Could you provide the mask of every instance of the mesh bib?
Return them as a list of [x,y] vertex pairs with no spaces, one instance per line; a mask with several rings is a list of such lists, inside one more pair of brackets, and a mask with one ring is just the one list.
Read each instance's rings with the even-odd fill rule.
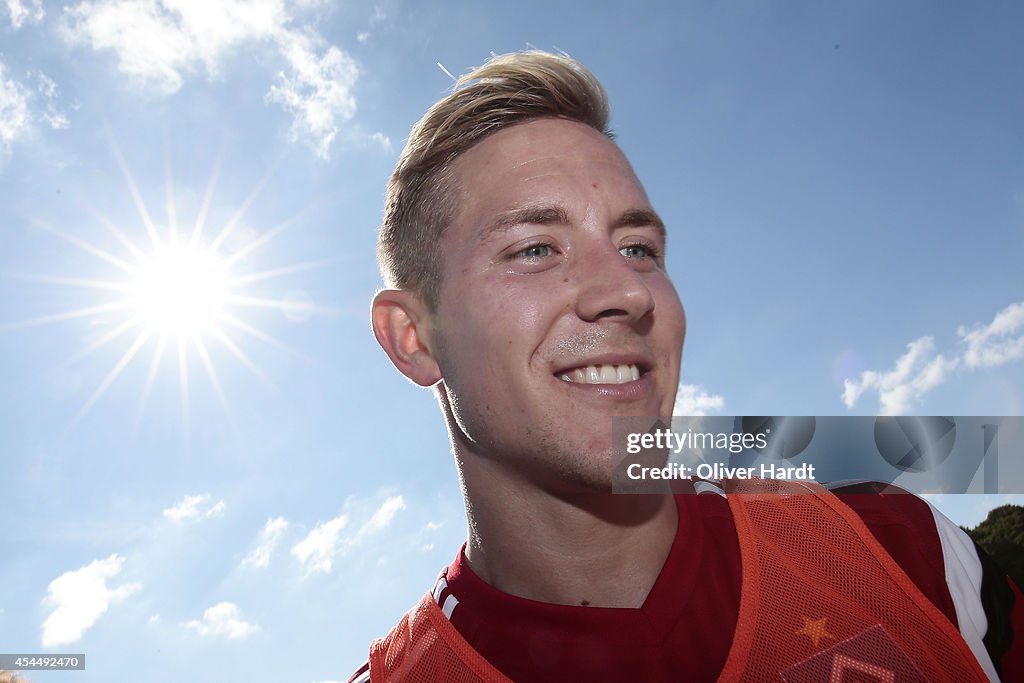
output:
[[850,682],[861,681],[929,683],[980,681],[988,680],[958,630],[917,588],[851,509],[818,485],[770,480],[724,482],[737,529],[742,558],[743,580],[740,612],[733,645],[720,681]]
[[511,683],[508,679],[476,652],[460,635],[435,602],[432,593],[427,592],[417,606],[408,612],[386,638],[374,641],[371,646],[369,661],[372,682],[433,683],[443,682],[460,683]]
[[[770,480],[724,481],[739,540],[743,580],[739,615],[731,650],[718,681],[809,683],[901,683],[980,682],[988,680],[964,640],[947,618],[926,598],[876,540],[854,512],[819,485]],[[428,592],[384,639],[372,642],[369,660],[372,683],[506,683],[510,680],[485,660],[457,632]]]

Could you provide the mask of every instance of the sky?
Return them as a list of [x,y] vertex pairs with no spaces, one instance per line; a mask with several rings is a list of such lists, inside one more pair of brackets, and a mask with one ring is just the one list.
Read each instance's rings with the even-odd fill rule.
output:
[[[732,415],[1021,415],[1024,408],[1024,51],[1024,6],[1009,2],[946,6],[928,2],[644,3],[436,3],[303,0],[122,0],[62,3],[39,0],[1,0],[0,19],[0,470],[5,512],[0,529],[0,651],[86,653],[86,672],[29,673],[32,681],[343,681],[454,557],[466,533],[458,484],[436,400],[395,373],[368,330],[369,300],[381,285],[374,254],[386,183],[412,123],[464,72],[493,54],[534,47],[571,53],[596,73],[609,92],[616,135],[669,229],[668,267],[689,315],[678,413]],[[956,523],[974,526],[994,506],[1023,498],[1002,494],[933,498]],[[184,287],[175,275],[187,266],[194,275]]]

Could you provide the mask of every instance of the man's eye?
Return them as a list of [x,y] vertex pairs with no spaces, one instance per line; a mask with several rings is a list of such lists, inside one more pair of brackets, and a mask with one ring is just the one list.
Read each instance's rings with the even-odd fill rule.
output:
[[550,245],[542,244],[537,244],[525,248],[516,253],[515,256],[533,259],[542,258],[550,256],[554,253],[552,248]]
[[622,255],[628,258],[643,258],[647,257],[652,258],[657,256],[656,250],[648,245],[640,244],[635,244],[623,247],[619,250]]

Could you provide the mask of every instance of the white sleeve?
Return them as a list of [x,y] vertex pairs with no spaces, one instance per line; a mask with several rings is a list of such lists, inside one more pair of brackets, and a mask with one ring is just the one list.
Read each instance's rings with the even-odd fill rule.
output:
[[966,533],[929,503],[934,519],[943,554],[946,582],[954,605],[960,632],[990,681],[998,682],[999,678],[983,641],[988,628],[987,619],[981,600],[981,590],[983,570],[972,540]]

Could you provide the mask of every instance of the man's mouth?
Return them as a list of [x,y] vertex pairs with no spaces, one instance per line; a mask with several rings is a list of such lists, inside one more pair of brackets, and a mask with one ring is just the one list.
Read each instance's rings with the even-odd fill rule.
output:
[[638,380],[641,374],[639,368],[633,364],[620,365],[602,364],[600,365],[590,365],[565,371],[558,375],[560,379],[567,382],[585,384],[622,384]]

